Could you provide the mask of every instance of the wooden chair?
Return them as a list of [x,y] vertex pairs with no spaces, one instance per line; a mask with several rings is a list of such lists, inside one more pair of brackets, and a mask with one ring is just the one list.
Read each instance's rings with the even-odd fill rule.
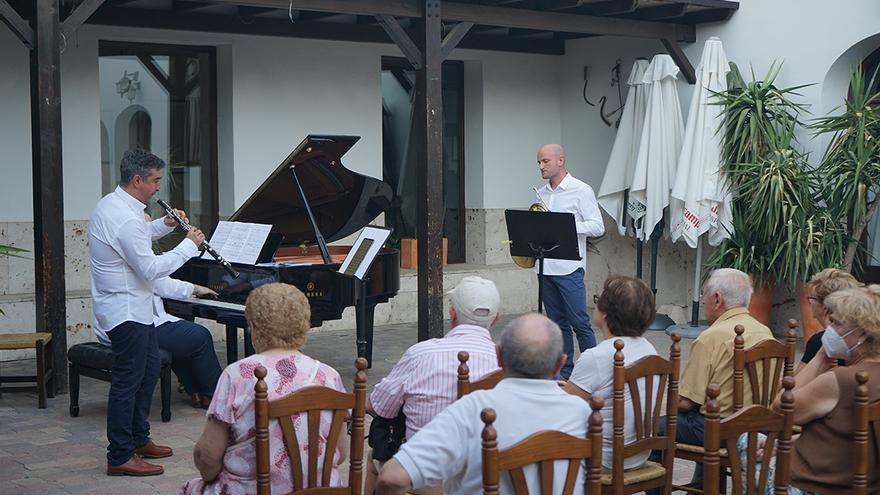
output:
[[496,418],[496,412],[490,408],[483,409],[481,416],[484,426],[482,433],[482,471],[484,495],[499,495],[500,472],[505,471],[509,472],[515,495],[525,495],[529,494],[524,467],[533,464],[538,464],[542,495],[549,495],[553,493],[554,475],[554,462],[558,460],[568,460],[562,495],[571,495],[577,483],[578,474],[583,460],[587,460],[585,487],[585,493],[598,494],[601,486],[602,430],[602,417],[600,411],[604,404],[604,400],[598,397],[591,400],[592,412],[588,419],[588,432],[586,438],[576,437],[562,432],[549,430],[535,433],[513,446],[499,452],[497,448],[497,434],[493,425]]
[[469,353],[465,351],[460,351],[457,356],[460,363],[457,372],[457,399],[473,391],[493,389],[506,375],[503,369],[499,369],[488,374],[473,382],[469,381],[469,369],[467,362],[469,359]]
[[[763,495],[769,476],[769,467],[775,447],[775,476],[773,481],[775,494],[786,494],[790,480],[791,440],[793,422],[794,398],[791,391],[795,383],[793,377],[784,377],[783,382],[784,391],[781,402],[782,413],[778,413],[766,406],[754,404],[740,410],[724,420],[720,420],[718,398],[721,389],[713,383],[707,389],[708,396],[705,419],[705,460],[704,483],[706,495],[718,495],[721,465],[719,451],[722,445],[726,445],[729,452],[728,459],[731,471],[733,495]],[[737,441],[742,434],[747,434],[746,462],[744,467],[737,450]],[[758,451],[759,433],[766,436],[762,455]]]
[[[680,368],[680,335],[673,334],[669,360],[656,356],[646,356],[624,368],[624,342],[619,339],[614,342],[615,350],[613,376],[613,458],[611,472],[602,474],[602,492],[617,495],[629,494],[655,488],[662,488],[664,495],[671,493],[675,445],[678,402],[678,384]],[[663,464],[648,461],[641,467],[629,470],[624,469],[625,458],[650,450],[663,450]],[[626,445],[624,436],[626,416],[634,415],[636,440]],[[667,422],[665,433],[660,435],[660,422],[665,393],[665,407]],[[625,408],[625,391],[629,392],[632,404],[632,414]],[[639,389],[639,380],[644,383],[644,397]]]
[[[794,370],[798,321],[791,319],[787,322],[786,344],[773,339],[769,339],[759,342],[748,349],[744,349],[744,326],[735,325],[735,333],[733,355],[733,412],[742,409],[745,401],[745,374],[749,375],[749,383],[753,403],[769,407],[778,393],[781,377],[793,376]],[[700,463],[704,462],[705,451],[703,446],[677,443],[675,457]],[[719,452],[721,466],[726,470],[730,468],[727,458],[727,448],[721,448]],[[699,488],[674,485],[674,489],[697,493],[704,493]]]
[[[54,365],[53,349],[51,344],[52,334],[47,332],[38,333],[13,333],[0,335],[0,350],[11,350],[34,349],[36,354],[36,370],[35,375],[0,377],[0,398],[3,392],[13,392],[36,391],[38,398],[38,409],[46,409],[46,397],[54,398],[56,386],[55,382],[56,376]],[[32,383],[33,386],[2,387],[2,383]]]
[[[880,417],[880,399],[868,404],[868,389],[866,384],[869,378],[868,373],[860,370],[856,375],[857,385],[855,401],[855,428],[854,439],[855,447],[854,458],[853,495],[866,495],[868,484],[867,475],[870,468],[874,470],[875,466],[869,466],[869,448],[873,448],[876,452],[880,453]],[[869,439],[869,430],[873,433],[875,445],[870,445]]]
[[[265,380],[267,372],[263,366],[254,370],[257,381],[255,389],[256,445],[257,471],[257,494],[270,495],[269,418],[278,418],[283,432],[284,442],[289,454],[295,492],[314,494],[343,495],[347,494],[360,495],[362,491],[364,440],[364,420],[366,400],[366,375],[367,361],[363,358],[358,358],[355,363],[357,371],[355,375],[353,393],[343,393],[323,386],[310,386],[279,399],[269,401]],[[347,487],[329,487],[334,452],[340,435],[344,434],[345,418],[350,410],[352,417],[350,452],[349,482]],[[300,447],[295,430],[292,415],[307,413],[308,435],[308,478],[304,479]],[[322,465],[322,476],[319,481],[317,474],[319,458],[318,445],[321,412],[327,410],[334,411]]]

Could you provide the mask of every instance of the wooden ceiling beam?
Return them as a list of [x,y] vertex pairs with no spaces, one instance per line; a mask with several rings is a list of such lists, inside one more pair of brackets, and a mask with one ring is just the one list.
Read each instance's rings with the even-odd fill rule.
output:
[[[470,22],[478,24],[546,31],[661,39],[673,39],[678,41],[693,42],[696,38],[694,27],[686,25],[563,13],[453,2],[442,2],[441,15],[444,21]],[[292,0],[294,9],[361,15],[381,15],[416,18],[422,15],[421,1],[413,0]],[[291,4],[291,0],[197,0],[211,3],[280,8],[287,9]]]
[[104,2],[104,0],[83,0],[62,23],[60,29],[60,33],[64,39],[69,39],[78,28],[90,17],[91,17]]
[[14,35],[18,38],[30,49],[34,49],[34,35],[33,30],[30,26],[6,0],[0,0],[0,21],[7,25]]

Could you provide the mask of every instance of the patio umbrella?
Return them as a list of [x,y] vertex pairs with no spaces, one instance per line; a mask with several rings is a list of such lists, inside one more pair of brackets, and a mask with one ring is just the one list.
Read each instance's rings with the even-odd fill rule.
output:
[[608,215],[615,220],[619,234],[626,235],[628,219],[625,213],[627,191],[633,182],[633,175],[647,107],[647,86],[644,81],[645,72],[649,64],[646,59],[636,59],[633,65],[627,83],[630,87],[626,99],[619,126],[598,195],[598,202]]
[[730,207],[731,193],[726,177],[720,171],[721,137],[718,132],[722,106],[713,103],[713,94],[727,89],[727,73],[731,70],[720,39],[713,37],[706,41],[696,76],[696,86],[691,102],[683,144],[672,190],[670,209],[671,239],[675,242],[683,238],[689,246],[697,248],[691,327],[697,327],[699,316],[699,290],[702,256],[701,236],[705,233],[710,245],[719,245],[733,230]]
[[[650,284],[652,291],[656,294],[656,274],[659,240],[664,230],[664,210],[668,206],[675,168],[681,148],[683,123],[676,82],[679,70],[669,54],[660,54],[655,56],[646,71],[643,81],[649,87],[646,113],[628,200],[627,211],[636,222],[636,238],[641,241],[651,240],[651,261]],[[663,330],[674,323],[666,314],[657,313],[655,320],[649,328],[653,330]]]
[[654,57],[645,74],[643,81],[650,86],[644,124],[639,146],[627,208],[631,216],[638,221],[636,235],[643,240],[651,238],[656,226],[663,220],[664,209],[668,206],[676,167],[681,149],[683,133],[683,122],[676,84],[679,69],[669,54],[659,54]]

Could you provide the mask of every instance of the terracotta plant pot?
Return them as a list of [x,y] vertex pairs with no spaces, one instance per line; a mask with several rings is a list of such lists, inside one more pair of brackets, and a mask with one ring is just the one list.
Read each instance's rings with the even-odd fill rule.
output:
[[762,285],[756,285],[749,306],[749,313],[756,319],[765,325],[769,325],[771,310],[776,286],[775,282],[768,282]]
[[[400,249],[401,268],[408,269],[417,269],[418,265],[418,243],[416,239],[408,238],[402,238]],[[442,241],[442,260],[443,266],[447,266],[447,252],[448,240],[444,237]]]
[[801,322],[803,330],[802,335],[804,344],[816,333],[822,329],[819,321],[815,319],[808,300],[809,292],[805,283],[799,283],[798,288],[800,303],[800,310]]

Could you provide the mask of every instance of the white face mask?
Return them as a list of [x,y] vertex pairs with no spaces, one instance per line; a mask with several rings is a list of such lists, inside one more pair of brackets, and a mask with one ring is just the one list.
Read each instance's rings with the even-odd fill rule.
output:
[[860,343],[848,348],[844,338],[855,331],[854,329],[841,336],[830,324],[825,330],[822,336],[821,341],[826,353],[830,358],[848,361],[851,356],[851,351],[857,347]]

